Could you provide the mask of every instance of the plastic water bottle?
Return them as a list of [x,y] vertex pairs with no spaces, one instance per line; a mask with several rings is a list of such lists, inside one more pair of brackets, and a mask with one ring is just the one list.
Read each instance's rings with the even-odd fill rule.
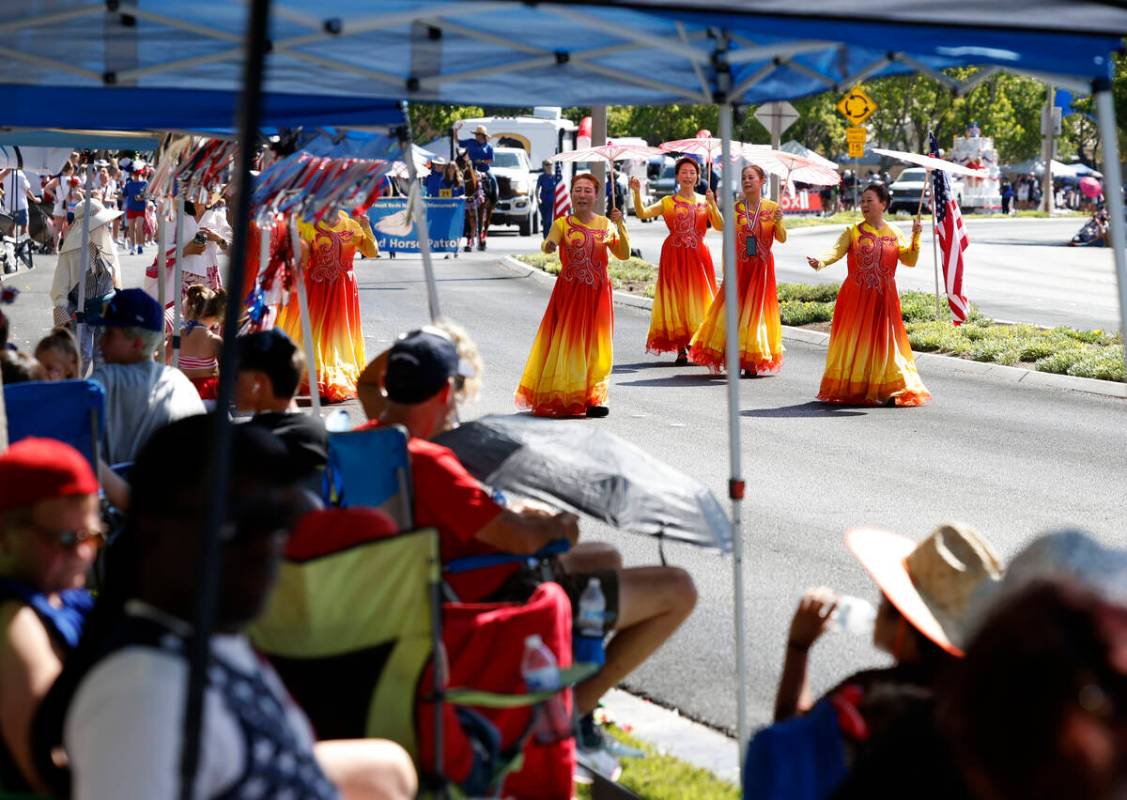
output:
[[351,419],[346,409],[339,408],[331,411],[325,419],[325,427],[328,432],[343,432],[351,430],[352,426]]
[[843,595],[838,598],[836,606],[830,617],[828,630],[839,632],[845,632],[860,637],[871,638],[875,625],[877,610],[872,604],[863,599],[852,596]]
[[605,629],[606,600],[601,588],[601,581],[593,576],[588,582],[580,598],[578,613],[578,630],[580,635],[585,637],[602,639]]
[[572,735],[570,720],[563,698],[558,692],[560,688],[560,674],[558,665],[553,653],[543,642],[541,636],[533,634],[525,639],[525,649],[521,664],[521,672],[528,692],[557,692],[536,710],[537,719],[534,725],[534,733],[537,742],[544,744],[561,740]]

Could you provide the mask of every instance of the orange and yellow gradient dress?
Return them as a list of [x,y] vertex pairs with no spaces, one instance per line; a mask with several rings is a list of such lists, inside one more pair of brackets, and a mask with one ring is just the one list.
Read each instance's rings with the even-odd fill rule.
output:
[[[742,198],[735,205],[737,264],[736,274],[739,303],[739,350],[740,368],[762,374],[776,373],[782,366],[784,349],[783,345],[772,246],[775,241],[785,242],[787,237],[784,221],[773,218],[779,204],[765,198],[759,202],[758,209],[749,209]],[[724,287],[722,283],[704,321],[690,342],[689,357],[693,362],[704,365],[717,372],[726,366],[726,311]],[[756,243],[756,255],[749,256],[748,239],[753,236]]]
[[562,268],[550,298],[515,395],[517,408],[530,409],[535,416],[560,417],[584,416],[588,407],[606,405],[608,381],[612,366],[614,321],[611,285],[607,270],[608,250],[621,260],[629,257],[629,241],[624,227],[615,228],[607,217],[597,216],[587,225],[571,215],[556,219],[546,240],[558,244]]
[[699,194],[691,202],[676,195],[668,196],[648,208],[642,206],[639,195],[634,193],[635,214],[643,220],[662,216],[670,232],[663,243],[646,347],[649,353],[676,352],[687,349],[694,334],[704,320],[716,290],[715,272],[710,252],[703,241],[709,222],[718,231],[723,229],[723,220],[718,208]]
[[884,224],[878,230],[863,222],[844,231],[833,248],[818,259],[828,266],[848,253],[848,274],[839,291],[833,318],[825,370],[818,396],[824,402],[858,405],[879,405],[892,401],[899,406],[925,405],[931,397],[919,376],[903,322],[895,278],[898,262],[913,268],[919,256],[919,235],[914,235],[909,245],[900,231]]
[[[365,220],[359,221],[340,211],[336,221],[298,222],[302,241],[309,246],[308,258],[303,267],[317,364],[318,389],[321,397],[330,402],[340,402],[355,397],[357,379],[365,364],[365,356],[357,282],[352,262],[358,249],[366,257],[377,256],[376,240]],[[300,348],[304,346],[296,291],[279,316],[277,324]],[[302,391],[308,391],[308,381],[304,380]]]

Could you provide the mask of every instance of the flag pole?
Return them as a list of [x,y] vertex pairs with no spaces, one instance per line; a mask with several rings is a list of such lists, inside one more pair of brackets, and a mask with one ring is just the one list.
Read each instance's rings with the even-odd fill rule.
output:
[[939,287],[939,269],[937,240],[938,238],[937,211],[934,199],[933,177],[929,175],[932,179],[928,181],[928,189],[932,197],[931,209],[932,221],[933,261],[933,267],[935,280],[936,320],[940,320],[941,310]]

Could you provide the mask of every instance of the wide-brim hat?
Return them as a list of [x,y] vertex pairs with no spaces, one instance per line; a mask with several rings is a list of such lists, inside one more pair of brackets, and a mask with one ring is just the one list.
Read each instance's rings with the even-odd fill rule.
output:
[[[80,201],[75,207],[74,220],[69,228],[63,244],[59,252],[63,253],[81,247],[82,230],[86,212],[86,201]],[[90,222],[88,228],[91,232],[104,225],[108,224],[122,215],[122,211],[105,207],[101,202],[92,198],[89,202],[90,210]]]
[[476,126],[473,132],[475,135],[480,134],[488,136],[489,134],[487,129],[485,125],[481,124]]
[[958,523],[943,523],[918,544],[905,536],[887,531],[870,528],[854,528],[845,532],[846,545],[895,608],[923,635],[952,655],[961,656],[972,629],[973,611],[987,594],[993,593],[1000,584],[1004,567],[987,541],[974,529]]

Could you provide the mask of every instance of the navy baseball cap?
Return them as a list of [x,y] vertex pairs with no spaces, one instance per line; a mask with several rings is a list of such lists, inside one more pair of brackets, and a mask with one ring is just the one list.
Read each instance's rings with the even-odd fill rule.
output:
[[442,329],[427,327],[406,333],[398,339],[389,352],[385,377],[385,388],[389,399],[395,403],[410,405],[421,403],[433,397],[451,377],[472,377],[474,372],[471,366],[460,358],[453,340]]
[[156,332],[164,332],[164,316],[158,302],[142,289],[133,288],[118,291],[106,302],[99,316],[88,318],[87,323],[93,325],[121,327],[133,327]]

